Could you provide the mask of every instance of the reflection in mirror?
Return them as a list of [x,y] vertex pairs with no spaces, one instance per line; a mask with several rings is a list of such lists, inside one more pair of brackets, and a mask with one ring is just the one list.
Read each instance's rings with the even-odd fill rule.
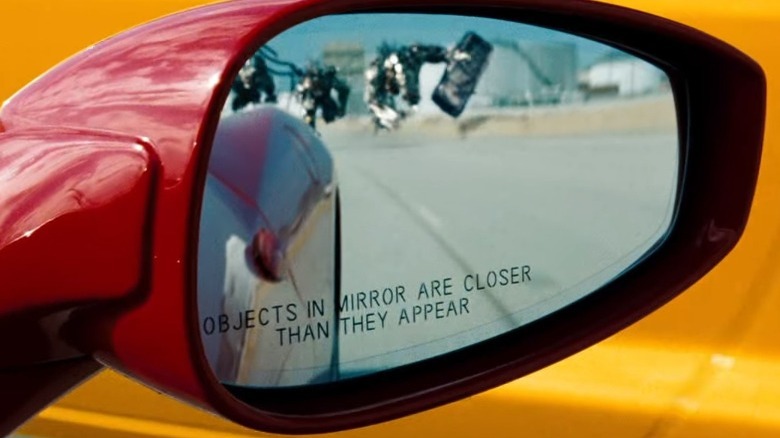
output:
[[679,150],[674,101],[667,76],[651,64],[603,44],[543,28],[485,18],[412,14],[359,14],[322,17],[296,26],[272,39],[247,61],[233,83],[212,148],[202,209],[198,261],[198,298],[202,341],[210,365],[222,383],[250,387],[284,387],[329,382],[386,370],[458,350],[523,326],[574,303],[620,276],[661,242],[672,224],[678,184]]

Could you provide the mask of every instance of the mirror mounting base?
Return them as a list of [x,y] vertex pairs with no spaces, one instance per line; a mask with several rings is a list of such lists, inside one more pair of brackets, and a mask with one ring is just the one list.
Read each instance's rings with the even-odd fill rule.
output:
[[0,387],[3,395],[0,399],[0,411],[4,413],[0,417],[0,436],[7,436],[31,417],[68,391],[79,384],[103,367],[90,357],[81,357],[73,359],[42,364],[15,369],[0,370]]

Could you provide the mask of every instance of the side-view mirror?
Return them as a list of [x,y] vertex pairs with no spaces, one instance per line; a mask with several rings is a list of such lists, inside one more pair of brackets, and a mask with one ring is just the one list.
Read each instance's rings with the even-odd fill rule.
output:
[[706,274],[735,246],[747,221],[757,175],[763,134],[765,83],[762,69],[738,50],[688,27],[629,9],[582,0],[433,1],[420,5],[411,0],[331,1],[326,2],[245,0],[194,9],[144,25],[96,45],[50,71],[8,100],[0,112],[0,272],[5,291],[0,296],[0,344],[13,353],[0,358],[0,381],[10,394],[0,432],[8,432],[103,365],[251,428],[274,432],[307,433],[341,430],[401,417],[478,393],[547,366],[604,339],[657,309]]

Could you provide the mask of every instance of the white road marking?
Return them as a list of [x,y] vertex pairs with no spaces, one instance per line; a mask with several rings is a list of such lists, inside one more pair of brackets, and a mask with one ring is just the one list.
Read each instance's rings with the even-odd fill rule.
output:
[[419,214],[421,218],[425,221],[432,227],[436,229],[441,229],[443,224],[442,220],[434,213],[430,210],[424,206],[418,204],[417,209]]

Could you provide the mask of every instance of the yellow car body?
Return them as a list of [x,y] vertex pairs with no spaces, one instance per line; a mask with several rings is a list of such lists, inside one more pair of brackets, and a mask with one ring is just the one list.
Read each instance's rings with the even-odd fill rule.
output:
[[[741,241],[719,266],[674,301],[628,329],[560,363],[479,396],[393,422],[342,433],[343,437],[447,436],[452,437],[773,437],[780,436],[780,247],[780,86],[780,3],[776,0],[614,0],[615,3],[678,21],[726,41],[755,59],[764,69],[768,82],[766,131],[760,175],[749,223]],[[172,12],[207,2],[203,0],[3,0],[0,6],[0,102],[63,59],[97,41],[132,26]],[[39,414],[18,432],[26,435],[68,437],[106,436],[232,437],[261,435],[164,396],[107,370]]]

